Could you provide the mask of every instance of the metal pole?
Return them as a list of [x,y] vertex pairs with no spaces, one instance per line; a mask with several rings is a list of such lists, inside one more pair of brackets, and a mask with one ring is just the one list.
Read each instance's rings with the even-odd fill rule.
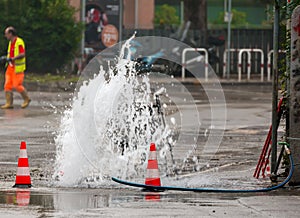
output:
[[138,0],[135,0],[135,29],[138,29],[138,24],[139,26],[138,21],[138,8],[139,4],[138,6]]
[[180,17],[181,22],[180,20],[181,26],[184,22],[184,1],[181,1],[180,4],[180,9],[181,19]]
[[230,76],[230,60],[231,56],[230,52],[231,44],[231,16],[232,18],[231,14],[232,0],[228,0],[228,26],[227,33],[228,31],[227,40],[227,47],[228,51],[227,58],[227,65],[226,63],[227,69],[227,77],[229,80]]
[[276,180],[276,175],[274,174],[275,172],[277,161],[277,129],[278,117],[277,113],[278,91],[278,54],[279,32],[279,4],[277,0],[275,0],[274,10],[274,20],[273,41],[273,51],[274,49],[273,58],[273,79],[272,106],[272,143],[271,164],[271,171],[272,173],[271,180]]
[[84,28],[82,32],[81,47],[81,56],[80,60],[81,62],[80,67],[81,69],[78,69],[79,73],[81,73],[82,69],[82,67],[84,60],[84,56],[85,40],[85,16],[86,4],[86,0],[82,0],[81,3],[81,21],[84,26]]
[[122,41],[123,27],[123,0],[120,0],[119,5],[119,39],[120,43]]

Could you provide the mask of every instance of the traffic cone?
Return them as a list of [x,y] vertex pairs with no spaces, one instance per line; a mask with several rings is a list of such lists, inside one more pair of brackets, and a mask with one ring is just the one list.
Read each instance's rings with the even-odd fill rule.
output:
[[160,200],[160,194],[152,193],[148,194],[145,195],[145,200],[148,201],[152,201],[159,202]]
[[157,158],[156,151],[156,147],[154,143],[151,143],[150,148],[150,154],[149,154],[147,170],[146,176],[145,185],[157,186],[161,186],[161,183],[159,174]]
[[25,190],[19,189],[21,190],[17,190],[16,195],[16,199],[18,206],[25,206],[29,205],[30,201],[30,192],[29,190]]
[[261,174],[262,178],[270,177],[271,176],[269,160],[267,158],[263,163],[263,167],[261,171]]
[[22,141],[20,147],[20,153],[18,161],[18,165],[15,183],[16,184],[12,187],[23,188],[29,188],[33,185],[31,185],[31,180],[30,176],[28,159],[27,155],[26,146],[26,142]]

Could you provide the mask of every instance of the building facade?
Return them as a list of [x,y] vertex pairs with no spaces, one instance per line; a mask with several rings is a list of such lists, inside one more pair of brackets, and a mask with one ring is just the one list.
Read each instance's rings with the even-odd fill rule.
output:
[[[123,8],[122,12],[123,16],[122,15],[123,28],[128,29],[153,29],[154,25],[153,25],[155,6],[155,1],[153,0],[122,0],[118,1],[123,3],[123,5],[118,7]],[[78,22],[81,18],[81,7],[83,0],[69,0],[69,4],[77,10],[75,17]],[[86,5],[101,5],[104,1],[105,0],[84,0]]]

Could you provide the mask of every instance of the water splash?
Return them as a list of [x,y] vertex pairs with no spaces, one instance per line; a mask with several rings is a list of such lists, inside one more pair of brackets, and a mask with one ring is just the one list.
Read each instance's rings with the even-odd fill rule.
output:
[[122,47],[117,62],[114,66],[109,66],[106,71],[101,64],[98,75],[96,71],[94,78],[84,82],[73,101],[72,109],[65,111],[61,121],[60,131],[56,138],[57,151],[54,177],[57,181],[57,184],[63,186],[84,186],[88,183],[92,183],[97,186],[107,184],[107,178],[111,176],[117,176],[123,178],[132,178],[138,175],[142,179],[145,172],[148,146],[151,142],[156,142],[160,152],[161,164],[167,167],[166,158],[168,151],[168,145],[175,142],[172,138],[172,132],[168,126],[163,124],[161,117],[154,108],[154,101],[151,92],[149,79],[146,75],[138,76],[136,70],[136,64],[132,59],[129,47],[130,41],[134,38],[134,34]]
[[[200,119],[200,112],[193,97],[186,87],[174,78],[159,74],[139,75],[136,69],[141,68],[131,59],[141,57],[148,57],[151,50],[159,50],[163,47],[166,53],[179,45],[184,49],[189,47],[177,41],[162,37],[141,37],[133,39],[143,45],[143,49],[135,53],[131,53],[130,41],[134,36],[121,47],[117,45],[107,49],[109,54],[116,54],[120,52],[119,56],[110,62],[106,60],[106,56],[102,52],[89,62],[84,71],[81,79],[78,83],[78,88],[70,110],[65,111],[56,140],[57,152],[54,177],[60,186],[111,186],[110,176],[115,176],[132,181],[143,180],[146,169],[149,142],[157,143],[159,168],[162,179],[172,180],[176,183],[180,181],[181,176],[191,173],[197,173],[206,168],[208,162],[218,149],[225,129],[226,119],[226,111],[224,94],[216,75],[210,70],[212,82],[201,84],[203,89],[196,90],[206,94],[210,108],[201,111],[201,116],[206,118],[203,123]],[[164,110],[165,116],[158,112],[158,103],[156,98],[160,94],[163,101],[160,108]],[[167,60],[180,64],[180,58],[175,58],[171,55],[166,55]],[[204,75],[201,66],[197,66],[197,73],[189,69],[194,75]],[[199,137],[199,133],[203,134],[205,129],[205,137]]]

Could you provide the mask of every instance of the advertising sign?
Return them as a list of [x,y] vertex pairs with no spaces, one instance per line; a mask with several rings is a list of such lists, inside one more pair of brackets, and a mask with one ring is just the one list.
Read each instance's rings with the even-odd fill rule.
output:
[[91,48],[96,51],[102,50],[113,45],[119,41],[120,11],[120,0],[87,0],[86,2],[85,19],[85,23],[86,27],[85,32],[85,48]]

